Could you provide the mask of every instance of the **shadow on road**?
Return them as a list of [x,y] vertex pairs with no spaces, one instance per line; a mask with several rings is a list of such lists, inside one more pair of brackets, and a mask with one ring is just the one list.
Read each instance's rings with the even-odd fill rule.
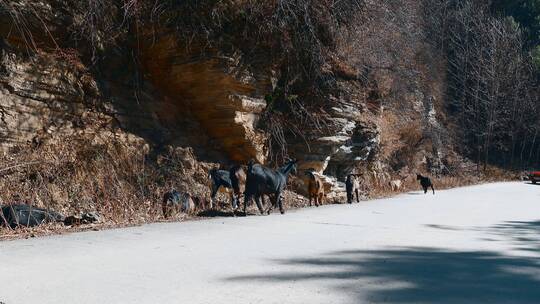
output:
[[406,194],[411,195],[426,195],[424,193],[420,192],[409,192]]
[[494,234],[507,239],[514,245],[514,249],[529,252],[540,253],[540,220],[535,221],[508,221],[501,224],[490,227],[488,231]]
[[[273,260],[272,263],[293,267],[296,271],[276,273],[263,273],[256,275],[231,277],[226,280],[273,282],[321,281],[325,285],[336,283],[338,290],[350,296],[353,303],[373,302],[400,303],[540,303],[540,260],[533,256],[512,256],[486,251],[457,251],[418,247],[405,247],[396,249],[371,251],[362,250],[333,252],[322,256],[283,260]],[[457,227],[433,225],[427,226],[435,229],[456,230],[481,230],[498,237],[492,241],[512,242],[516,249],[533,253],[540,253],[540,221],[509,221],[490,227],[477,228]]]
[[[231,211],[211,210],[205,210],[198,213],[197,212],[197,216],[202,217],[232,217],[236,215]],[[235,214],[238,215],[239,215],[239,213]]]
[[274,263],[297,266],[302,266],[302,271],[275,273],[263,273],[258,275],[234,277],[226,279],[237,281],[287,282],[324,280],[323,284],[336,283],[340,291],[351,296],[354,303],[372,302],[405,303],[540,303],[540,267],[537,261],[531,258],[503,256],[492,252],[474,251],[451,251],[428,248],[407,247],[393,250],[367,251],[362,250],[334,252],[327,255],[311,258],[274,261]]
[[426,225],[426,227],[437,229],[448,230],[455,231],[459,231],[464,230],[463,228],[459,227],[445,225],[433,224],[428,224],[430,225]]
[[233,214],[233,211],[212,210],[205,210],[197,213],[198,218],[199,217],[206,217],[210,218],[215,217],[233,217],[235,216],[237,217],[254,216],[259,214],[247,211],[247,214],[242,211],[237,210]]
[[496,237],[484,238],[482,240],[497,242],[508,242],[513,245],[513,249],[516,250],[529,252],[540,253],[540,220],[534,221],[508,221],[489,227],[462,227],[432,224],[425,225],[429,228],[456,231],[480,231]]

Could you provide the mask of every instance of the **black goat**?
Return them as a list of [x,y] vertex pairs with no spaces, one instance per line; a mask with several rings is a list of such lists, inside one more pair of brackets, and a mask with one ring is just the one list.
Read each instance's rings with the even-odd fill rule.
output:
[[417,180],[419,180],[421,185],[423,189],[425,194],[427,193],[429,187],[431,187],[434,195],[435,193],[434,188],[430,178],[429,177],[425,177],[419,174],[417,174]]
[[4,225],[13,228],[20,226],[29,227],[37,226],[49,222],[59,222],[64,221],[64,216],[54,211],[35,207],[28,205],[19,204],[17,205],[2,206],[0,216],[0,225]]
[[233,194],[233,187],[229,171],[214,169],[209,170],[209,174],[212,184],[212,191],[210,203],[210,209],[213,209],[213,202],[218,191],[222,187],[226,189],[230,193],[231,197],[231,203],[234,210],[235,208]]
[[248,204],[252,197],[254,197],[258,208],[261,214],[265,214],[260,201],[264,194],[271,197],[271,205],[266,213],[270,214],[274,206],[278,205],[282,215],[284,213],[282,193],[286,186],[289,173],[295,171],[297,160],[290,160],[287,164],[276,171],[259,164],[253,164],[252,160],[248,166],[246,182],[246,187],[244,195],[244,213],[246,213],[247,204]]
[[360,186],[360,182],[357,174],[349,174],[346,179],[346,183],[345,181],[346,186],[347,198],[347,202],[351,205],[354,199],[354,194],[356,194],[356,200],[358,204],[360,202],[359,197]]

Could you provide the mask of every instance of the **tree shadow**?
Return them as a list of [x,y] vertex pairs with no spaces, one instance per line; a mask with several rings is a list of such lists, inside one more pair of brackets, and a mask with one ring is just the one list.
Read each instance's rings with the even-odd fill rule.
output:
[[455,226],[442,225],[436,224],[429,224],[425,226],[427,227],[437,229],[445,230],[458,231],[464,230],[465,229]]
[[467,227],[440,225],[425,225],[430,228],[454,231],[480,231],[492,236],[482,240],[510,243],[515,251],[527,253],[523,256],[508,255],[487,251],[457,251],[434,248],[410,247],[374,251],[360,250],[332,252],[318,257],[301,258],[271,261],[280,265],[301,270],[246,276],[241,276],[226,278],[234,281],[257,280],[265,282],[286,282],[307,281],[320,282],[326,285],[335,283],[339,291],[351,296],[353,303],[369,302],[414,303],[540,303],[540,262],[538,258],[540,251],[540,220],[532,221],[508,221],[488,227]]
[[509,242],[513,245],[515,250],[530,252],[540,252],[540,220],[533,221],[506,221],[502,223],[488,227],[466,227],[452,226],[433,224],[424,225],[429,228],[454,231],[478,231],[486,233],[492,236],[496,236],[495,238],[491,237],[483,238],[480,240],[499,242]]
[[535,221],[507,221],[489,228],[488,232],[507,239],[516,247],[514,249],[529,252],[540,253],[540,219]]
[[321,284],[336,286],[339,291],[351,296],[352,303],[373,302],[406,303],[540,303],[540,265],[534,258],[506,256],[492,252],[482,251],[454,251],[431,248],[406,247],[388,250],[367,251],[363,250],[340,251],[317,257],[272,261],[282,265],[299,267],[304,271],[295,271],[245,276],[230,277],[226,280],[239,281],[286,282],[307,281],[321,281]]

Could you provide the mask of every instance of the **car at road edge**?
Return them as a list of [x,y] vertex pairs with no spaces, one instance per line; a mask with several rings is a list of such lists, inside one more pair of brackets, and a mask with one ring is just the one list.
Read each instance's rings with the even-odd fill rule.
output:
[[540,182],[540,171],[533,171],[529,173],[528,178],[533,184],[537,184],[535,183]]

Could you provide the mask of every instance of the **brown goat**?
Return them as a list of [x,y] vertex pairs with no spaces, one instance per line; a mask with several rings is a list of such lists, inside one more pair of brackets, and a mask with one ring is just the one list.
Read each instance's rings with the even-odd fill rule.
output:
[[314,200],[315,204],[316,208],[317,207],[322,204],[323,204],[324,200],[325,193],[324,192],[324,185],[322,179],[314,174],[313,172],[307,170],[306,174],[308,177],[308,189],[309,205],[312,206],[312,200]]
[[232,195],[232,204],[233,210],[237,209],[240,203],[240,197],[244,195],[245,190],[246,178],[246,174],[242,166],[237,165],[232,167],[229,172],[233,191]]

